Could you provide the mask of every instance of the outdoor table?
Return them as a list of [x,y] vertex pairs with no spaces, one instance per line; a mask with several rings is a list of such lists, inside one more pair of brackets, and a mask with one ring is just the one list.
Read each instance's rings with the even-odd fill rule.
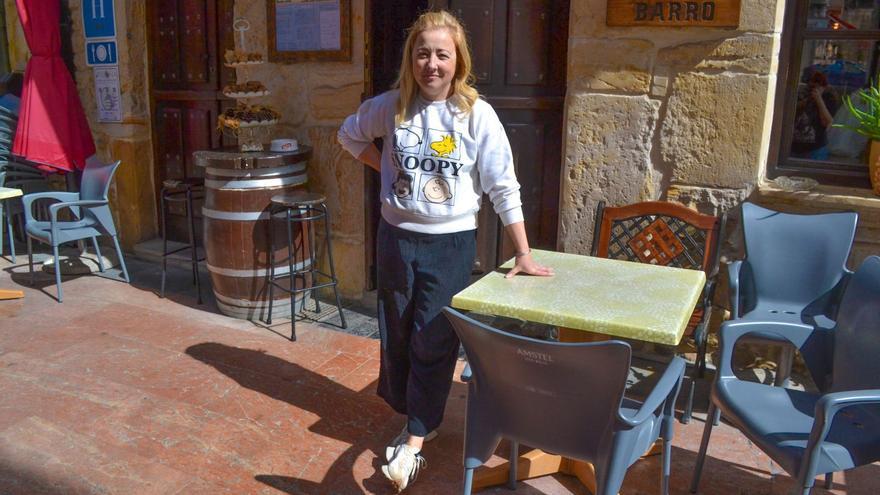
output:
[[[15,255],[14,240],[12,237],[12,222],[11,209],[7,206],[5,209],[7,224],[9,235],[9,242],[12,261],[15,262]],[[0,201],[5,201],[5,200],[22,196],[22,190],[15,188],[0,187]],[[20,298],[23,297],[23,291],[17,290],[6,290],[0,289],[0,300]]]
[[[536,262],[554,268],[554,277],[517,276],[506,280],[503,275],[514,265],[511,260],[454,296],[451,305],[455,308],[485,314],[509,317],[558,326],[560,341],[569,342],[595,341],[618,337],[676,346],[680,341],[705,284],[705,273],[699,271],[547,251],[533,250],[532,255]],[[595,493],[595,478],[593,466],[589,463],[533,450],[519,458],[518,479],[526,479],[560,472],[577,476],[591,491]],[[507,463],[495,467],[478,469],[474,477],[474,489],[506,483],[509,469]]]
[[[7,207],[8,208],[4,208],[7,223],[8,239],[10,247],[11,259],[13,263],[16,262],[16,255],[12,235],[12,216],[11,209]],[[20,197],[23,195],[22,190],[16,188],[0,187],[0,203],[9,199]]]

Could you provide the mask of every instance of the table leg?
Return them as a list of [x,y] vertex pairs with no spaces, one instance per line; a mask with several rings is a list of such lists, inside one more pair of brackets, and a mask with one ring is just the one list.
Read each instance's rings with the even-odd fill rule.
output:
[[[535,449],[519,457],[517,461],[517,481],[558,473],[576,476],[588,489],[592,493],[596,492],[595,470],[591,463],[567,458]],[[477,469],[474,475],[473,490],[504,484],[508,482],[509,466],[509,461],[489,469],[485,467]],[[608,340],[609,337],[596,333],[559,327],[559,342],[594,342]]]
[[12,290],[0,289],[0,300],[16,299],[25,297],[23,291],[19,290]]
[[604,334],[581,330],[574,329],[563,327],[558,327],[558,341],[561,342],[573,343],[588,342],[600,342],[610,340],[610,336]]
[[[517,480],[523,480],[561,472],[565,459],[558,455],[549,454],[537,449],[520,456],[517,461]],[[473,486],[475,490],[482,488],[504,484],[508,481],[509,461],[494,467],[477,469],[474,475],[474,482]]]
[[[574,459],[567,458],[535,449],[519,457],[517,461],[517,480],[529,479],[556,473],[560,473],[575,476],[592,493],[596,493],[595,468],[591,463]],[[474,475],[473,489],[475,490],[507,483],[509,470],[509,460],[502,464],[489,468],[485,467],[477,469]],[[561,327],[558,328],[558,341],[563,342],[598,342],[610,340],[609,336],[603,334]],[[659,454],[662,449],[661,443],[657,441],[642,457]]]
[[[599,342],[609,340],[613,337],[604,334],[567,328],[563,327],[559,327],[559,336],[558,340],[561,342]],[[662,441],[658,441],[646,452],[641,457],[647,457],[660,454],[662,451]],[[572,460],[572,462],[581,462],[577,461]]]

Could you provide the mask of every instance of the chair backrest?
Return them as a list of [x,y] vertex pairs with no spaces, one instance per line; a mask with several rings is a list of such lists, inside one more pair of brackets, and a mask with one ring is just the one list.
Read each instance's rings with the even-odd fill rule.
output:
[[12,162],[5,160],[0,160],[0,171],[2,171],[4,176],[4,180],[0,181],[0,186],[11,187],[21,189],[25,194],[50,190],[48,182],[44,173],[33,167],[24,163]]
[[582,459],[594,459],[613,433],[629,370],[631,349],[629,345],[620,341],[593,343],[563,343],[543,341],[502,332],[446,307],[445,313],[450,320],[467,353],[472,375],[469,385],[468,406],[468,422],[484,417],[503,436],[531,446]]
[[102,163],[97,157],[93,155],[86,160],[86,165],[83,171],[80,189],[80,196],[82,200],[106,200],[108,195],[110,184],[117,167],[122,163],[118,160],[112,163]]
[[701,214],[679,204],[659,201],[649,201],[618,207],[607,207],[601,201],[597,212],[592,255],[600,257],[670,266],[681,268],[703,270],[709,277],[717,270],[719,251],[718,246],[726,215],[718,217]]
[[755,300],[762,299],[798,303],[805,307],[826,295],[839,283],[845,272],[845,266],[854,238],[858,215],[854,212],[811,214],[793,214],[777,212],[745,201],[742,206],[742,216],[747,268],[752,282]]
[[831,391],[842,391],[880,388],[880,256],[871,256],[864,260],[848,283],[841,302],[837,324],[834,334],[834,360]]

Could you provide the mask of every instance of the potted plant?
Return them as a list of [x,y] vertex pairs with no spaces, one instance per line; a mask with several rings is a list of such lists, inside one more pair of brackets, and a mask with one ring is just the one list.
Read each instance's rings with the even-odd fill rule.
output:
[[869,138],[869,158],[868,162],[869,172],[872,188],[875,194],[880,195],[880,145],[880,78],[867,88],[858,90],[855,94],[860,100],[859,104],[854,103],[850,95],[844,95],[843,101],[857,125],[841,124],[834,124],[834,127],[847,128]]

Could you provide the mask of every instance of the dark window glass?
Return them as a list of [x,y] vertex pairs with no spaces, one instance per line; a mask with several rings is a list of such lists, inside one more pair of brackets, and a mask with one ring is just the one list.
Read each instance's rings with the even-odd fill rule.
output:
[[877,80],[880,49],[880,2],[873,0],[808,0],[804,2],[788,2],[784,32],[784,43],[777,98],[774,131],[777,162],[769,167],[770,175],[812,175],[824,182],[867,186],[866,168],[868,141],[865,137],[834,124],[855,124],[843,100],[850,95],[857,108],[862,103],[855,93]]
[[810,30],[871,30],[880,28],[880,13],[875,6],[875,0],[810,0],[809,9],[806,16],[806,28]]

